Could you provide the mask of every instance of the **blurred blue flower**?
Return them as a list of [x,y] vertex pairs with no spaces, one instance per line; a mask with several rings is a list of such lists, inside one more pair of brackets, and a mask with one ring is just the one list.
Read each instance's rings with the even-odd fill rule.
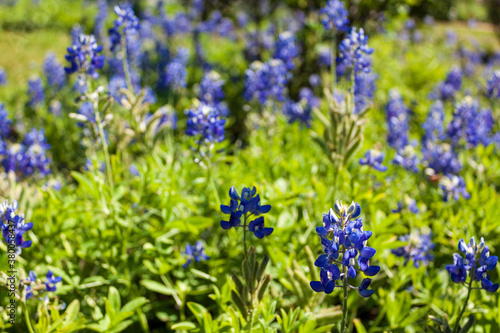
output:
[[166,66],[165,81],[166,85],[171,87],[175,90],[178,90],[186,86],[186,79],[187,73],[186,66],[188,62],[189,58],[189,53],[188,49],[184,48],[179,48],[176,55],[170,63]]
[[[342,281],[355,278],[358,272],[362,272],[367,276],[375,276],[380,270],[380,266],[370,266],[369,261],[375,254],[377,250],[367,246],[367,242],[373,233],[369,231],[363,231],[363,225],[362,221],[359,217],[361,213],[361,208],[359,204],[354,202],[349,206],[345,206],[337,200],[334,206],[334,209],[330,209],[329,214],[323,214],[323,226],[315,229],[321,238],[321,242],[324,252],[317,259],[314,265],[321,268],[321,281],[313,281],[309,284],[314,291],[319,292],[331,293],[335,287],[342,287]],[[364,279],[359,287],[354,287],[348,283],[349,288],[358,290],[359,294],[364,297],[372,295],[374,291],[367,289],[371,281],[370,279]],[[340,284],[336,285],[335,281],[341,279]],[[358,268],[355,268],[357,262]],[[341,254],[342,258],[338,259]]]
[[339,48],[340,55],[337,59],[338,66],[342,69],[339,74],[348,75],[349,73],[348,69],[352,69],[355,73],[363,71],[367,73],[371,71],[371,62],[368,56],[373,53],[373,49],[367,46],[368,38],[365,34],[363,29],[361,27],[357,32],[356,28],[351,28],[351,29],[347,37],[340,43]]
[[444,176],[440,181],[439,186],[443,192],[443,199],[446,203],[451,197],[456,201],[458,201],[461,194],[464,199],[469,199],[470,195],[467,191],[465,182],[462,177],[454,175]]
[[375,83],[376,75],[372,73],[359,72],[355,74],[354,92],[355,108],[354,112],[357,114],[365,110],[371,103],[374,97],[375,89]]
[[500,99],[500,70],[495,70],[492,74],[487,83],[487,96],[493,99]]
[[197,241],[194,246],[187,244],[185,248],[185,252],[182,253],[187,256],[187,260],[186,263],[182,265],[185,268],[189,266],[193,261],[198,262],[202,260],[209,260],[210,258],[205,253],[204,246],[202,242],[201,241]]
[[494,122],[491,111],[487,109],[479,110],[479,102],[468,95],[462,102],[456,104],[453,118],[448,125],[446,134],[456,146],[462,138],[468,145],[474,147],[480,144],[487,146],[491,141],[491,132],[493,128]]
[[319,106],[320,101],[309,88],[301,88],[299,95],[299,101],[295,102],[291,100],[286,101],[283,105],[283,113],[287,116],[290,124],[297,121],[306,126],[309,127],[311,126],[312,116],[312,109]]
[[401,95],[397,90],[390,90],[389,101],[385,108],[386,110],[388,130],[388,135],[387,140],[390,146],[399,151],[405,149],[409,144],[408,132],[409,128],[409,110],[405,104]]
[[5,69],[0,67],[0,86],[3,86],[7,84],[7,74],[5,70]]
[[98,69],[102,69],[104,65],[105,55],[99,55],[103,49],[103,45],[98,45],[93,35],[88,36],[81,34],[78,38],[73,41],[73,45],[67,49],[68,54],[65,56],[66,60],[70,62],[70,67],[65,68],[66,73],[71,74],[77,72],[88,75],[92,78],[96,79],[99,75],[97,71]]
[[419,167],[420,161],[416,153],[415,148],[413,145],[410,144],[399,150],[398,150],[393,160],[393,163],[401,166],[408,171],[417,172],[419,171]]
[[275,49],[274,58],[282,60],[286,67],[289,72],[295,68],[294,60],[298,55],[298,50],[296,45],[295,36],[292,32],[287,31],[279,34],[278,38],[276,42]]
[[51,292],[57,291],[56,284],[62,281],[62,277],[54,277],[53,271],[49,270],[46,275],[46,277],[47,281],[45,283],[46,287],[46,291]]
[[187,120],[187,125],[186,134],[189,136],[198,136],[197,142],[201,144],[219,142],[223,142],[225,133],[224,126],[227,120],[222,119],[218,110],[208,105],[202,103],[198,107],[186,110]]
[[432,241],[432,233],[422,233],[418,230],[414,230],[410,234],[403,236],[399,237],[399,241],[406,242],[408,243],[404,246],[391,250],[392,253],[399,257],[404,257],[404,266],[412,259],[415,267],[419,268],[421,264],[426,265],[434,258],[431,252],[434,249],[435,245]]
[[245,73],[245,88],[244,97],[249,101],[256,101],[262,105],[266,105],[267,101],[275,100],[281,102],[285,102],[285,92],[288,81],[286,67],[282,60],[278,59],[272,59],[265,63],[257,61],[252,63]]
[[54,53],[49,53],[46,57],[44,62],[43,69],[47,82],[49,86],[56,90],[61,89],[66,83],[66,75],[63,66],[58,62],[56,57]]
[[380,152],[376,150],[368,150],[365,154],[365,158],[360,158],[359,161],[360,165],[367,165],[379,171],[384,172],[387,170],[387,166],[382,165],[385,156],[384,153]]
[[468,244],[462,239],[459,241],[458,248],[463,255],[458,253],[453,253],[454,263],[445,267],[450,274],[451,278],[454,283],[465,283],[467,278],[467,272],[470,279],[481,283],[481,288],[489,292],[495,292],[498,290],[499,284],[493,284],[490,280],[489,276],[487,272],[495,268],[498,260],[498,256],[490,256],[489,249],[485,244],[482,237],[478,245],[472,236]]
[[0,103],[0,139],[6,139],[10,137],[11,129],[11,121],[9,118],[9,114],[7,110],[5,109],[5,105],[4,103]]
[[116,51],[122,42],[122,32],[125,36],[125,39],[133,35],[137,34],[140,28],[140,24],[139,20],[135,15],[132,6],[128,5],[118,5],[114,7],[114,11],[118,18],[114,22],[113,27],[108,31],[110,35],[111,46],[110,48],[112,52]]
[[329,0],[326,4],[321,10],[321,21],[323,25],[325,30],[329,30],[348,31],[349,27],[349,21],[348,17],[349,13],[345,8],[343,2],[338,0]]
[[432,144],[429,143],[423,147],[423,164],[428,168],[428,172],[431,175],[435,175],[439,174],[448,175],[457,174],[461,170],[462,166],[459,161],[457,156],[453,149],[449,145],[441,144],[441,145],[432,143]]
[[35,108],[41,105],[45,102],[45,92],[42,81],[39,77],[35,77],[28,80],[28,95],[30,98],[29,102],[28,100],[28,105],[33,108]]
[[425,121],[422,126],[424,128],[425,132],[423,139],[425,146],[428,143],[438,142],[436,141],[443,139],[444,135],[444,113],[443,108],[444,106],[442,102],[438,100],[432,106],[427,116]]
[[445,81],[437,85],[437,86],[434,90],[429,96],[434,99],[439,99],[443,101],[452,100],[455,96],[458,91],[460,91],[462,84],[463,71],[457,66],[453,66],[450,71],[447,75]]

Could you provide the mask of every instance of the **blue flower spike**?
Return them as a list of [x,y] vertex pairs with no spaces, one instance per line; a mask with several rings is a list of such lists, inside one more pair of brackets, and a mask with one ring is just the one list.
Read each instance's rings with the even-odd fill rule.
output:
[[[240,195],[234,186],[232,186],[229,191],[230,202],[229,205],[221,205],[221,211],[225,214],[230,214],[229,221],[222,220],[220,224],[223,229],[230,229],[234,227],[245,227],[245,232],[248,231],[253,233],[257,238],[261,239],[271,234],[274,230],[274,228],[264,227],[264,217],[260,215],[268,213],[271,209],[271,205],[261,205],[260,197],[255,186],[252,189],[245,187],[242,190]],[[255,216],[258,217],[247,224],[247,219],[251,216]],[[244,225],[241,224],[242,216],[244,220]]]
[[[376,249],[367,246],[367,243],[373,232],[363,230],[363,224],[360,217],[361,213],[361,207],[358,202],[353,202],[348,206],[342,204],[342,202],[337,200],[333,208],[327,214],[323,214],[323,226],[317,227],[316,230],[321,239],[321,243],[324,253],[319,256],[314,264],[321,269],[321,281],[313,281],[309,284],[314,291],[329,293],[333,291],[329,288],[341,287],[342,288],[344,284],[352,289],[356,289],[364,297],[368,297],[375,292],[367,289],[371,282],[371,279],[364,279],[359,287],[354,287],[347,281],[356,278],[361,272],[366,276],[374,276],[380,271],[380,267],[376,266],[370,265],[370,261],[376,253]],[[337,284],[336,280],[340,280]]]
[[480,282],[481,288],[489,292],[496,292],[500,284],[491,282],[487,272],[495,269],[498,260],[498,256],[490,256],[489,247],[485,245],[484,238],[481,239],[478,245],[473,236],[467,244],[462,238],[458,245],[458,250],[463,254],[454,253],[453,257],[454,263],[446,266],[446,270],[450,273],[451,280],[455,283],[466,283],[467,279],[468,275],[471,288],[474,281]]

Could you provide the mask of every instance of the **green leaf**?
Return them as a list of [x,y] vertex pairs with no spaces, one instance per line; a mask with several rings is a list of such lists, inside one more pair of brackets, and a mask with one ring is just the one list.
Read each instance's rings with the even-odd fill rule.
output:
[[136,310],[136,309],[149,302],[149,300],[144,297],[139,297],[129,302],[122,307],[124,308],[121,308],[120,312],[132,311],[132,312]]
[[113,286],[112,285],[109,289],[108,294],[108,299],[112,306],[115,311],[115,312],[119,312],[121,307],[121,300],[120,295],[117,289]]
[[176,291],[156,281],[150,280],[142,280],[141,283],[146,289],[162,294],[167,295],[173,295]]
[[353,319],[353,322],[356,329],[357,333],[367,333],[367,331],[359,319],[355,318],[357,319]]
[[192,330],[197,328],[196,324],[195,324],[191,322],[178,322],[180,323],[173,324],[171,327],[172,330]]

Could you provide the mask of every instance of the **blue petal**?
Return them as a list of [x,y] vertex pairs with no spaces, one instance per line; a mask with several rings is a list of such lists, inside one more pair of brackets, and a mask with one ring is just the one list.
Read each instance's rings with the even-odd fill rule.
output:
[[362,297],[369,297],[374,294],[374,290],[365,289],[361,289],[360,288],[359,293]]
[[361,208],[359,204],[359,202],[358,204],[356,201],[355,206],[353,213],[351,214],[351,218],[354,219],[358,217],[361,213]]
[[327,294],[328,294],[332,293],[335,287],[335,282],[334,280],[330,280],[326,285],[324,288],[324,292]]
[[314,264],[317,267],[323,267],[327,264],[328,260],[328,255],[326,254],[321,254],[316,260]]
[[264,235],[263,233],[259,231],[255,231],[254,234],[257,238],[261,239],[265,236]]
[[373,256],[376,252],[376,250],[370,247],[363,247],[360,252],[363,257],[369,258],[373,257]]
[[310,283],[310,287],[316,292],[323,292],[325,288],[324,287],[322,283],[318,281],[311,281]]
[[225,214],[231,214],[231,210],[232,211],[230,206],[222,205],[220,207],[222,212]]
[[499,288],[499,284],[495,284],[491,285],[488,289],[485,289],[489,292],[496,292],[498,289]]
[[265,236],[269,236],[274,230],[273,228],[264,228],[263,227],[262,232]]
[[347,273],[348,278],[354,279],[356,276],[356,269],[355,271],[354,267],[350,266]]
[[359,289],[367,289],[371,283],[372,279],[366,278],[364,279],[363,279],[359,287]]
[[231,227],[232,227],[230,223],[226,221],[221,221],[220,224],[222,228],[228,230],[226,229],[231,229]]
[[261,206],[258,210],[259,213],[262,214],[268,213],[271,209],[271,205],[265,205]]
[[373,276],[377,274],[380,270],[380,266],[370,266],[364,271],[365,275],[369,276]]
[[240,198],[236,190],[234,185],[230,188],[229,192],[229,196],[234,200],[239,200]]
[[325,236],[325,238],[328,234],[328,231],[323,227],[317,227],[316,230],[317,234],[321,236]]

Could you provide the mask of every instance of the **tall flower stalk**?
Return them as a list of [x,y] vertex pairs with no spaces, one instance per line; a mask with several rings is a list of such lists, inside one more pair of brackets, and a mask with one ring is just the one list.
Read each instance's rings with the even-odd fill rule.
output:
[[360,217],[361,211],[360,205],[356,203],[346,206],[337,200],[334,205],[334,209],[330,209],[329,214],[323,214],[323,227],[317,227],[316,231],[320,237],[324,253],[319,256],[314,264],[321,269],[320,276],[320,281],[311,281],[310,286],[316,292],[332,293],[335,288],[342,288],[342,320],[340,326],[340,332],[347,332],[348,322],[348,315],[347,300],[349,288],[356,290],[363,297],[369,297],[375,292],[368,288],[373,280],[369,278],[364,278],[358,287],[353,286],[349,280],[354,278],[359,274],[370,277],[376,275],[380,270],[380,266],[370,266],[369,262],[376,252],[375,248],[367,247],[367,241],[372,236],[372,231],[363,231],[363,224]]
[[[244,258],[242,262],[242,271],[244,284],[234,272],[232,276],[236,289],[231,291],[232,300],[242,314],[246,319],[249,332],[252,332],[256,306],[256,302],[261,302],[268,288],[271,278],[270,274],[264,275],[265,270],[270,259],[265,255],[260,264],[256,259],[256,252],[253,246],[248,249],[247,240],[247,233],[253,233],[259,240],[270,235],[274,229],[264,226],[264,218],[262,215],[270,211],[271,205],[261,205],[260,198],[255,187],[252,189],[244,187],[240,195],[233,186],[229,189],[230,205],[221,205],[221,211],[226,214],[230,214],[229,220],[220,222],[221,227],[226,230],[240,227],[244,230],[242,240],[244,251]],[[256,218],[251,221],[249,221],[252,216]],[[243,224],[240,222],[243,218]]]

